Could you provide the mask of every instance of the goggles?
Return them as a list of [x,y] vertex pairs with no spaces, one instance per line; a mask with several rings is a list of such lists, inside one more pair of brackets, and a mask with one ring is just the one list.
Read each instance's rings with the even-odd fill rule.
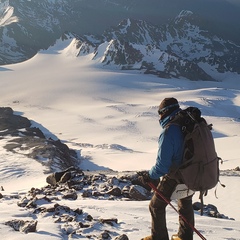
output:
[[177,103],[175,104],[173,104],[158,110],[158,114],[161,115],[162,115],[167,112],[170,108],[177,107],[179,107],[179,104]]

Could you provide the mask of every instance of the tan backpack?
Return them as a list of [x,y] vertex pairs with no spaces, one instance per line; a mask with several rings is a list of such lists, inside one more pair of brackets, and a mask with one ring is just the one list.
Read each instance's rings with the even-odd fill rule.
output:
[[183,182],[188,188],[194,191],[200,191],[200,196],[202,207],[201,214],[203,214],[203,196],[206,195],[208,190],[214,188],[219,181],[219,162],[220,158],[216,154],[214,140],[211,131],[213,125],[208,125],[205,119],[201,117],[201,113],[199,109],[194,107],[190,107],[180,111],[170,123],[171,124],[176,124],[181,126],[184,136],[184,151],[182,163],[180,167],[176,171],[177,174]]

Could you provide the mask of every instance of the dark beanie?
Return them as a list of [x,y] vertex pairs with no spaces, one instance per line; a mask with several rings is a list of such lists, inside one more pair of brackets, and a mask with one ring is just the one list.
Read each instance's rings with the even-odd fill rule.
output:
[[178,99],[172,98],[166,98],[160,103],[158,111],[159,115],[162,114],[161,120],[162,119],[169,115],[174,111],[179,108],[179,104],[177,100]]

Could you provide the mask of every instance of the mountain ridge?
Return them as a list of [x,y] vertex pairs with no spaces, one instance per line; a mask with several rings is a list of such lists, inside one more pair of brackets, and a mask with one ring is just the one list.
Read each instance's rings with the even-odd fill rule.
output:
[[161,26],[155,26],[141,20],[125,19],[117,26],[104,31],[102,35],[85,35],[79,36],[75,35],[77,44],[75,45],[78,57],[92,54],[92,61],[100,61],[102,66],[109,67],[114,66],[115,68],[124,70],[129,69],[140,70],[145,73],[149,73],[168,78],[174,77],[175,78],[183,77],[192,80],[214,80],[215,73],[235,72],[240,73],[240,70],[237,63],[239,62],[240,47],[228,41],[221,39],[191,23],[196,21],[191,11],[182,11],[176,18],[167,25]]
[[[151,73],[163,77],[182,77],[193,80],[215,80],[214,72],[222,73],[231,72],[240,73],[240,46],[229,38],[223,38],[210,31],[212,24],[205,24],[208,20],[203,18],[199,13],[194,13],[189,10],[183,10],[173,17],[161,22],[155,21],[146,14],[140,14],[144,6],[154,12],[153,6],[161,6],[154,0],[148,7],[145,0],[128,2],[124,0],[120,2],[114,0],[110,1],[71,1],[67,0],[55,1],[44,0],[40,2],[35,0],[25,1],[7,0],[0,3],[0,34],[1,38],[0,45],[0,64],[2,65],[21,62],[31,58],[41,49],[47,49],[68,32],[76,37],[79,48],[79,55],[92,52],[97,60],[101,59],[103,67],[113,65],[118,69],[134,69],[141,70],[145,73]],[[173,0],[168,4],[163,0],[159,2],[168,9],[175,1]],[[231,8],[233,5],[226,5],[226,1],[222,0],[218,3]],[[88,16],[90,11],[98,16]],[[104,51],[104,42],[108,42]],[[94,23],[99,30],[94,30]],[[104,57],[98,54],[103,51]],[[194,8],[191,3],[188,8]],[[104,10],[109,10],[106,16]],[[143,19],[135,18],[141,15]],[[113,24],[118,20],[118,25]],[[143,20],[149,17],[149,21]],[[208,3],[213,4],[214,0]],[[118,8],[119,13],[115,14]],[[101,20],[96,24],[97,19]],[[112,19],[111,25],[109,19]]]

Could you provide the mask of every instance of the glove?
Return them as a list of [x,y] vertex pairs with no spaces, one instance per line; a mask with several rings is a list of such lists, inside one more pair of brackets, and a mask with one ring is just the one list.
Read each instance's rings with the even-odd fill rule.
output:
[[139,175],[139,180],[144,184],[146,184],[151,181],[151,179],[149,175],[149,172],[147,171],[141,171],[136,173]]
[[146,186],[147,184],[147,187],[149,182],[153,183],[157,188],[158,183],[159,185],[160,179],[152,179],[149,174],[149,171],[141,171],[136,173],[140,176],[138,178],[141,183]]

